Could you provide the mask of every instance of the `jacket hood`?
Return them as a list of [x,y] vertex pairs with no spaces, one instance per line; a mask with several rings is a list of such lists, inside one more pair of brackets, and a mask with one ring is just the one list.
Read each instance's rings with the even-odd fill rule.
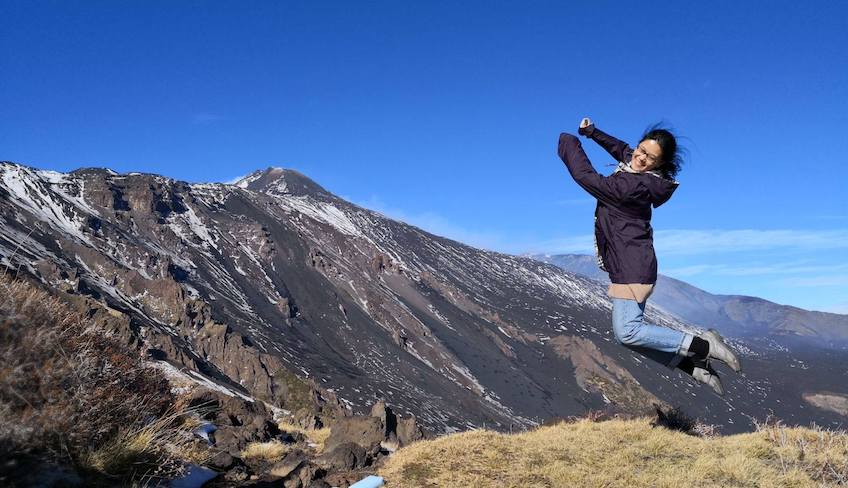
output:
[[625,172],[635,174],[647,175],[651,178],[645,178],[645,184],[649,191],[651,198],[651,202],[655,209],[670,199],[675,190],[679,186],[679,182],[665,178],[659,171],[649,171],[642,173],[633,170],[627,163],[619,162],[615,172]]
[[656,208],[660,206],[670,199],[672,195],[679,185],[677,181],[670,180],[660,176],[652,175],[652,177],[647,179],[647,186],[650,194],[653,207]]

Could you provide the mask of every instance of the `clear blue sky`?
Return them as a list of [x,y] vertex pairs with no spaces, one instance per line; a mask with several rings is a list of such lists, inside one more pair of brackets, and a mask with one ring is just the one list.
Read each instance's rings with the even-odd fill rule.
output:
[[[600,127],[632,143],[649,123],[666,120],[680,133],[691,154],[675,197],[653,215],[661,271],[716,293],[749,294],[804,308],[848,312],[848,208],[845,204],[848,156],[848,12],[843,2],[579,2],[341,2],[3,1],[0,5],[0,159],[63,171],[89,165],[158,173],[189,181],[224,181],[269,165],[298,169],[340,196],[469,244],[509,252],[591,252],[593,202],[570,178],[555,152],[559,131],[575,131],[581,116],[591,116]],[[611,159],[588,142],[589,155],[602,172]]]

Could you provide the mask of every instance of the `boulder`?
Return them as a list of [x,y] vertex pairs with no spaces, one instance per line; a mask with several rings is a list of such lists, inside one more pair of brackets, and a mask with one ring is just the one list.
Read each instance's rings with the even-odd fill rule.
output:
[[303,451],[293,451],[271,468],[270,473],[275,478],[281,479],[282,485],[286,488],[302,488],[307,486],[313,481],[321,478],[326,474],[325,470],[311,462]]
[[358,444],[367,450],[372,449],[374,445],[378,445],[385,440],[385,426],[382,420],[377,417],[370,417],[357,416],[353,417],[347,417],[339,419],[332,425],[330,434],[325,443],[325,450],[330,451],[339,445],[352,442]]
[[272,419],[272,413],[260,402],[253,402],[237,397],[233,397],[205,388],[197,388],[190,395],[188,400],[190,408],[199,408],[205,419],[211,421],[217,426],[229,425],[234,426],[240,426],[254,422],[256,416],[265,419]]
[[225,451],[220,451],[209,459],[206,463],[207,466],[218,471],[227,471],[234,467],[235,467],[237,458],[234,457]]
[[329,471],[339,470],[343,471],[361,468],[370,464],[371,458],[365,448],[354,442],[347,442],[337,446],[330,451],[324,453],[315,461]]
[[368,417],[361,416],[345,417],[336,419],[332,426],[330,435],[325,442],[325,451],[329,452],[339,445],[351,442],[356,443],[368,451],[373,450],[375,445],[391,451],[425,437],[422,430],[417,424],[415,417],[400,418],[381,400],[374,404]]
[[286,479],[293,473],[294,473],[304,466],[308,461],[302,452],[292,452],[282,460],[278,462],[271,468],[270,472],[273,476]]
[[425,436],[423,431],[419,425],[418,425],[414,415],[409,416],[398,420],[396,433],[398,442],[401,447],[408,445],[413,442],[424,439]]
[[215,433],[215,446],[220,449],[225,450],[235,456],[239,456],[241,451],[251,442],[267,442],[278,438],[279,434],[279,430],[273,422],[267,421],[263,421],[262,425],[257,426],[253,424],[246,426],[221,426]]

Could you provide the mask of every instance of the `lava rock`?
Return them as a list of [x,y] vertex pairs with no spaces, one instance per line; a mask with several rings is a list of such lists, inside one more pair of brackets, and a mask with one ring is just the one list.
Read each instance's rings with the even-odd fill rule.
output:
[[424,439],[425,437],[423,430],[418,424],[414,415],[410,415],[409,417],[402,418],[397,421],[396,433],[400,447],[408,445],[413,442]]
[[369,451],[375,444],[378,445],[385,440],[385,426],[382,420],[377,417],[370,417],[356,416],[338,419],[332,426],[330,435],[325,442],[325,449],[329,451],[342,444],[353,442],[358,444]]
[[346,470],[357,469],[369,465],[372,458],[365,448],[354,442],[348,442],[337,446],[330,451],[321,455],[316,461],[329,470]]
[[209,467],[219,471],[227,471],[234,467],[237,463],[237,458],[225,451],[221,451],[215,455],[206,463]]

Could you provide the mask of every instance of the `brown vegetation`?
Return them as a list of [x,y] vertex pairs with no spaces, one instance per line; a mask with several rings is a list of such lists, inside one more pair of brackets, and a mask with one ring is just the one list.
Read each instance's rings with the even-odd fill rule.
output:
[[250,442],[247,446],[241,453],[241,458],[246,460],[259,459],[271,462],[277,461],[283,458],[289,452],[290,447],[279,441],[275,440],[267,442]]
[[25,280],[4,275],[0,280],[0,455],[7,461],[0,475],[0,482],[7,482],[21,476],[26,464],[46,462],[72,466],[85,477],[116,480],[139,479],[166,464],[171,457],[164,445],[179,438],[187,445],[193,442],[183,423],[184,416],[166,410],[173,402],[167,380],[155,371],[143,367],[138,354],[90,324],[83,311],[77,310]]

